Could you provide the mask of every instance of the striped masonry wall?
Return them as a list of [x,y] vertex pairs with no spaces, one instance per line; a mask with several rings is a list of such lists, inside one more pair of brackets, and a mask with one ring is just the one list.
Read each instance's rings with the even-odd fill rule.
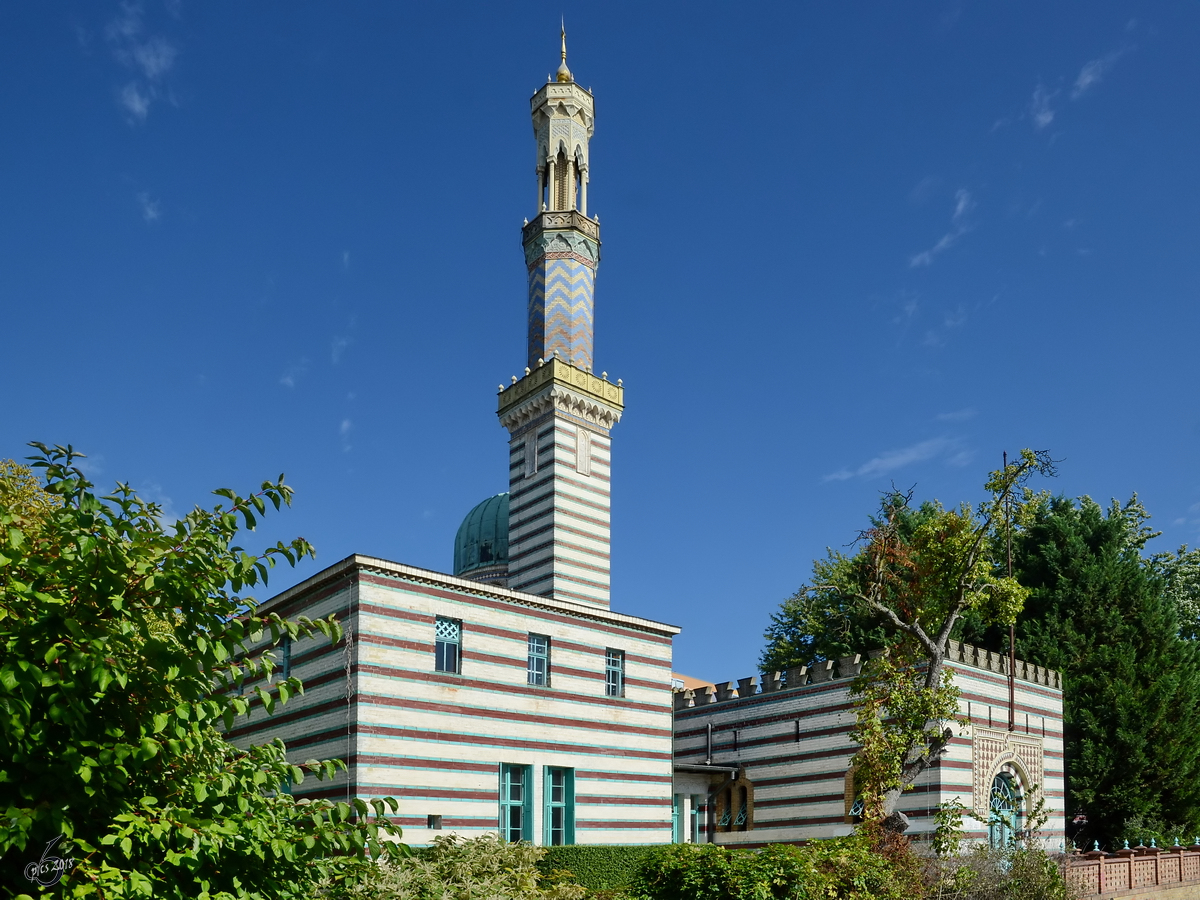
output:
[[[854,795],[850,765],[858,746],[849,739],[856,719],[849,687],[862,662],[852,658],[789,671],[786,688],[777,679],[764,679],[761,692],[754,678],[718,685],[715,691],[677,694],[675,718],[675,766],[696,767],[706,762],[709,723],[712,727],[712,766],[740,768],[753,785],[752,827],[747,830],[715,831],[712,836],[717,843],[756,845],[772,842],[792,842],[848,834],[853,829],[848,814]],[[909,816],[912,836],[930,835],[934,827],[933,815],[939,803],[956,798],[966,807],[987,813],[992,779],[1005,765],[1014,767],[1026,787],[1035,784],[1050,816],[1040,831],[1047,847],[1057,848],[1065,835],[1061,686],[1056,673],[1031,668],[1016,683],[1017,729],[1009,733],[1007,660],[997,655],[973,656],[953,641],[948,666],[961,693],[960,712],[964,720],[942,761],[919,778],[914,789],[902,795],[898,808]],[[695,793],[697,774],[677,773],[675,793]],[[969,838],[987,840],[987,828],[969,818],[963,820]],[[711,803],[706,811],[710,827],[716,825]],[[1026,805],[1031,813],[1034,801],[1027,793]]]
[[[543,772],[549,766],[574,769],[575,843],[661,843],[671,840],[671,640],[679,629],[642,619],[481,584],[366,557],[352,557],[270,601],[266,607],[288,617],[336,615],[351,624],[351,639],[331,648],[324,637],[297,642],[292,651],[293,673],[305,681],[306,692],[269,717],[260,708],[229,735],[239,743],[283,737],[293,761],[332,756],[349,760],[351,772],[329,784],[308,780],[293,793],[334,799],[396,797],[405,842],[422,846],[439,833],[477,834],[498,830],[500,764],[531,765],[533,838],[542,844]],[[435,672],[434,621],[440,615],[463,623],[459,673]],[[550,682],[544,687],[527,684],[529,633],[550,637]],[[609,648],[625,653],[626,678],[623,697],[605,696],[605,657]],[[441,816],[443,831],[428,829],[429,816]]]
[[587,424],[557,408],[513,431],[510,442],[509,537],[508,584],[515,590],[604,607],[610,605],[610,487],[611,441],[607,431],[592,423]]

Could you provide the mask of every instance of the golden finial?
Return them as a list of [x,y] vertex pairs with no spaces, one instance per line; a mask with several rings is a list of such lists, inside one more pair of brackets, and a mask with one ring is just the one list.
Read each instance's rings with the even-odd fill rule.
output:
[[563,19],[561,29],[562,42],[561,57],[561,63],[556,73],[558,82],[563,83],[571,83],[573,78],[566,61],[567,56],[565,26],[565,19]]

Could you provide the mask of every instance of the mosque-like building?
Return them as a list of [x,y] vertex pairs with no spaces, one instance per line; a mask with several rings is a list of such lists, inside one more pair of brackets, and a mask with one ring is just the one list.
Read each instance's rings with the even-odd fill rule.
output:
[[[733,682],[684,684],[672,675],[672,641],[679,628],[610,609],[610,468],[613,430],[624,410],[624,385],[595,370],[593,355],[595,285],[601,247],[599,218],[588,214],[589,142],[594,130],[594,100],[568,69],[564,34],[561,66],[530,98],[536,154],[537,206],[521,231],[528,286],[525,372],[498,391],[498,417],[509,436],[509,486],[471,509],[454,538],[453,575],[354,554],[268,601],[263,609],[288,617],[337,615],[346,634],[338,645],[311,638],[283,648],[284,673],[301,677],[307,690],[274,716],[256,715],[229,733],[239,743],[282,737],[295,759],[340,757],[349,768],[332,783],[306,781],[295,793],[339,799],[397,797],[406,842],[426,845],[438,832],[484,833],[539,843],[639,844],[694,840],[754,845],[846,834],[856,819],[850,681],[862,663],[857,656]],[[949,752],[900,802],[917,835],[930,831],[936,804],[956,796],[986,818],[975,835],[1000,841],[1027,822],[1036,792],[1052,815],[1042,833],[1056,846],[1063,833],[1062,697],[1058,674],[1019,663],[1010,680],[1007,659],[954,644],[949,662],[962,693],[964,723]]]

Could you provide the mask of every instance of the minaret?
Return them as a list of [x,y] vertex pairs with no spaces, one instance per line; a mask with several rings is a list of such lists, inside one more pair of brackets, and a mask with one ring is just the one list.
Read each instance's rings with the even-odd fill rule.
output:
[[509,557],[508,586],[512,589],[603,607],[610,605],[610,430],[623,411],[623,387],[593,373],[594,282],[600,254],[599,221],[587,216],[588,144],[594,128],[594,97],[575,83],[567,64],[564,28],[561,65],[552,79],[530,98],[537,151],[538,214],[523,227],[523,246],[528,275],[528,359],[524,377],[500,389],[499,420],[510,432]]

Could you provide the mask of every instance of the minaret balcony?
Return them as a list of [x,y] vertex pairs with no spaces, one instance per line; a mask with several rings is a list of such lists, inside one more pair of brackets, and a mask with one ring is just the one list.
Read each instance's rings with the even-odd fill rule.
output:
[[523,243],[548,230],[560,230],[571,229],[576,230],[598,242],[600,230],[599,221],[590,218],[576,210],[565,210],[561,211],[543,211],[532,220],[523,226]]

